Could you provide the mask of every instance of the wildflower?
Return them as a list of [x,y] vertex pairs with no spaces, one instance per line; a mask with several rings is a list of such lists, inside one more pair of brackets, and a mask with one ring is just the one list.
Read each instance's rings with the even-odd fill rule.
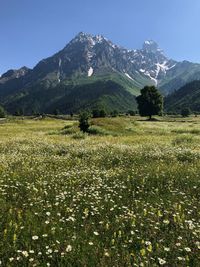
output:
[[17,235],[15,233],[13,236],[13,241],[15,242],[17,239]]
[[171,222],[170,221],[166,219],[167,220],[163,220],[163,223],[167,225]]
[[150,252],[152,252],[153,248],[151,244],[149,246],[148,244],[147,250]]
[[29,255],[27,251],[22,251],[23,256],[28,257]]
[[104,256],[109,257],[110,256],[108,252],[106,251],[104,254]]
[[71,252],[72,250],[72,246],[70,245],[68,245],[66,249],[66,252]]
[[40,238],[37,236],[32,236],[32,240],[38,240]]
[[94,235],[98,236],[99,234],[99,233],[95,231],[94,234]]
[[183,261],[185,259],[182,257],[178,257],[176,258],[180,261]]
[[47,251],[50,255],[53,251],[52,249],[48,249]]
[[159,263],[160,265],[164,265],[166,262],[164,259],[158,258]]
[[92,246],[93,245],[95,244],[92,242],[87,243]]
[[145,249],[141,249],[140,252],[141,255],[144,256],[145,256],[146,252]]
[[186,252],[191,252],[191,249],[189,247],[185,247],[187,248],[184,248]]

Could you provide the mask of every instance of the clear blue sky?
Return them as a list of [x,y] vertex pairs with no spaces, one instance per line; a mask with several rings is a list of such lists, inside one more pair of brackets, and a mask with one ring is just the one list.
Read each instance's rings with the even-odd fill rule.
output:
[[148,39],[152,39],[158,42],[161,48],[163,48],[168,56],[177,60],[183,60],[185,59],[196,62],[200,62],[200,0],[0,0],[0,74],[11,68],[18,68],[25,65],[32,68],[38,61],[53,54],[64,47],[78,32],[83,31],[88,33],[104,35],[115,43],[130,49],[140,48],[144,40]]

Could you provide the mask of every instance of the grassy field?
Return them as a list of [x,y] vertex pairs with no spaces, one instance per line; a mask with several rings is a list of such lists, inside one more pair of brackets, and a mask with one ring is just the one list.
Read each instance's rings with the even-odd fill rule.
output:
[[145,121],[137,117],[129,118],[120,117],[114,118],[96,119],[92,121],[91,135],[83,135],[78,131],[77,122],[52,119],[35,120],[31,119],[2,121],[0,126],[0,266],[30,266],[119,267],[140,266],[144,267],[165,266],[171,267],[178,266],[200,266],[200,197],[199,193],[200,177],[200,118],[191,117],[187,119],[166,117],[154,122]]

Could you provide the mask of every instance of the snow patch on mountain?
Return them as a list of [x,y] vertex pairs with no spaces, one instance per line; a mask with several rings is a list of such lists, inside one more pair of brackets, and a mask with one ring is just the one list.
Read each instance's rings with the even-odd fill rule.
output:
[[167,69],[169,70],[175,67],[177,64],[175,64],[173,65]]
[[60,72],[61,73],[60,69],[61,69],[62,60],[63,59],[59,58],[58,66],[57,79],[59,84],[61,81],[60,76],[61,76]]
[[152,81],[154,81],[155,86],[159,85],[158,84],[158,80],[156,78],[152,77],[148,71],[147,71],[143,74],[149,77]]
[[61,67],[62,61],[61,57],[59,60],[59,67]]
[[93,75],[94,71],[92,67],[90,67],[90,69],[88,71],[88,77],[91,77]]
[[161,71],[165,73],[166,75],[166,72],[169,68],[167,64],[169,62],[165,61],[161,64],[160,63],[156,63],[157,71],[156,69],[157,77],[160,71]]
[[134,80],[128,73],[125,73],[125,74],[129,79]]

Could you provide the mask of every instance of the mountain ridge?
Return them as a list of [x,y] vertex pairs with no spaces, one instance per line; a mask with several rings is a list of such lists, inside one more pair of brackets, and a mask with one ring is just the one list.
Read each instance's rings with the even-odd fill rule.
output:
[[[146,40],[143,45],[142,49],[137,49],[129,50],[113,43],[108,39],[101,35],[93,35],[80,32],[61,50],[53,55],[40,61],[32,70],[25,67],[18,70],[10,70],[0,77],[0,103],[11,112],[14,112],[12,107],[21,108],[22,104],[26,113],[30,113],[30,107],[27,104],[27,99],[37,98],[37,109],[43,111],[44,100],[41,96],[45,94],[48,101],[53,102],[58,106],[57,99],[61,97],[64,92],[66,96],[66,88],[74,88],[81,85],[81,81],[85,84],[90,84],[94,79],[94,91],[100,80],[105,81],[108,86],[110,80],[121,86],[131,95],[135,96],[139,94],[141,88],[146,85],[154,85],[158,87],[163,94],[169,94],[180,87],[195,79],[200,80],[200,64],[186,61],[178,62],[165,56],[163,51],[155,41],[151,40]],[[51,91],[52,100],[48,98],[48,90]],[[62,90],[59,88],[63,88],[61,95],[57,96],[57,91]],[[81,105],[79,105],[78,109],[81,109]],[[122,102],[126,102],[124,98]],[[72,96],[69,93],[68,97]],[[71,102],[67,100],[66,103]]]

